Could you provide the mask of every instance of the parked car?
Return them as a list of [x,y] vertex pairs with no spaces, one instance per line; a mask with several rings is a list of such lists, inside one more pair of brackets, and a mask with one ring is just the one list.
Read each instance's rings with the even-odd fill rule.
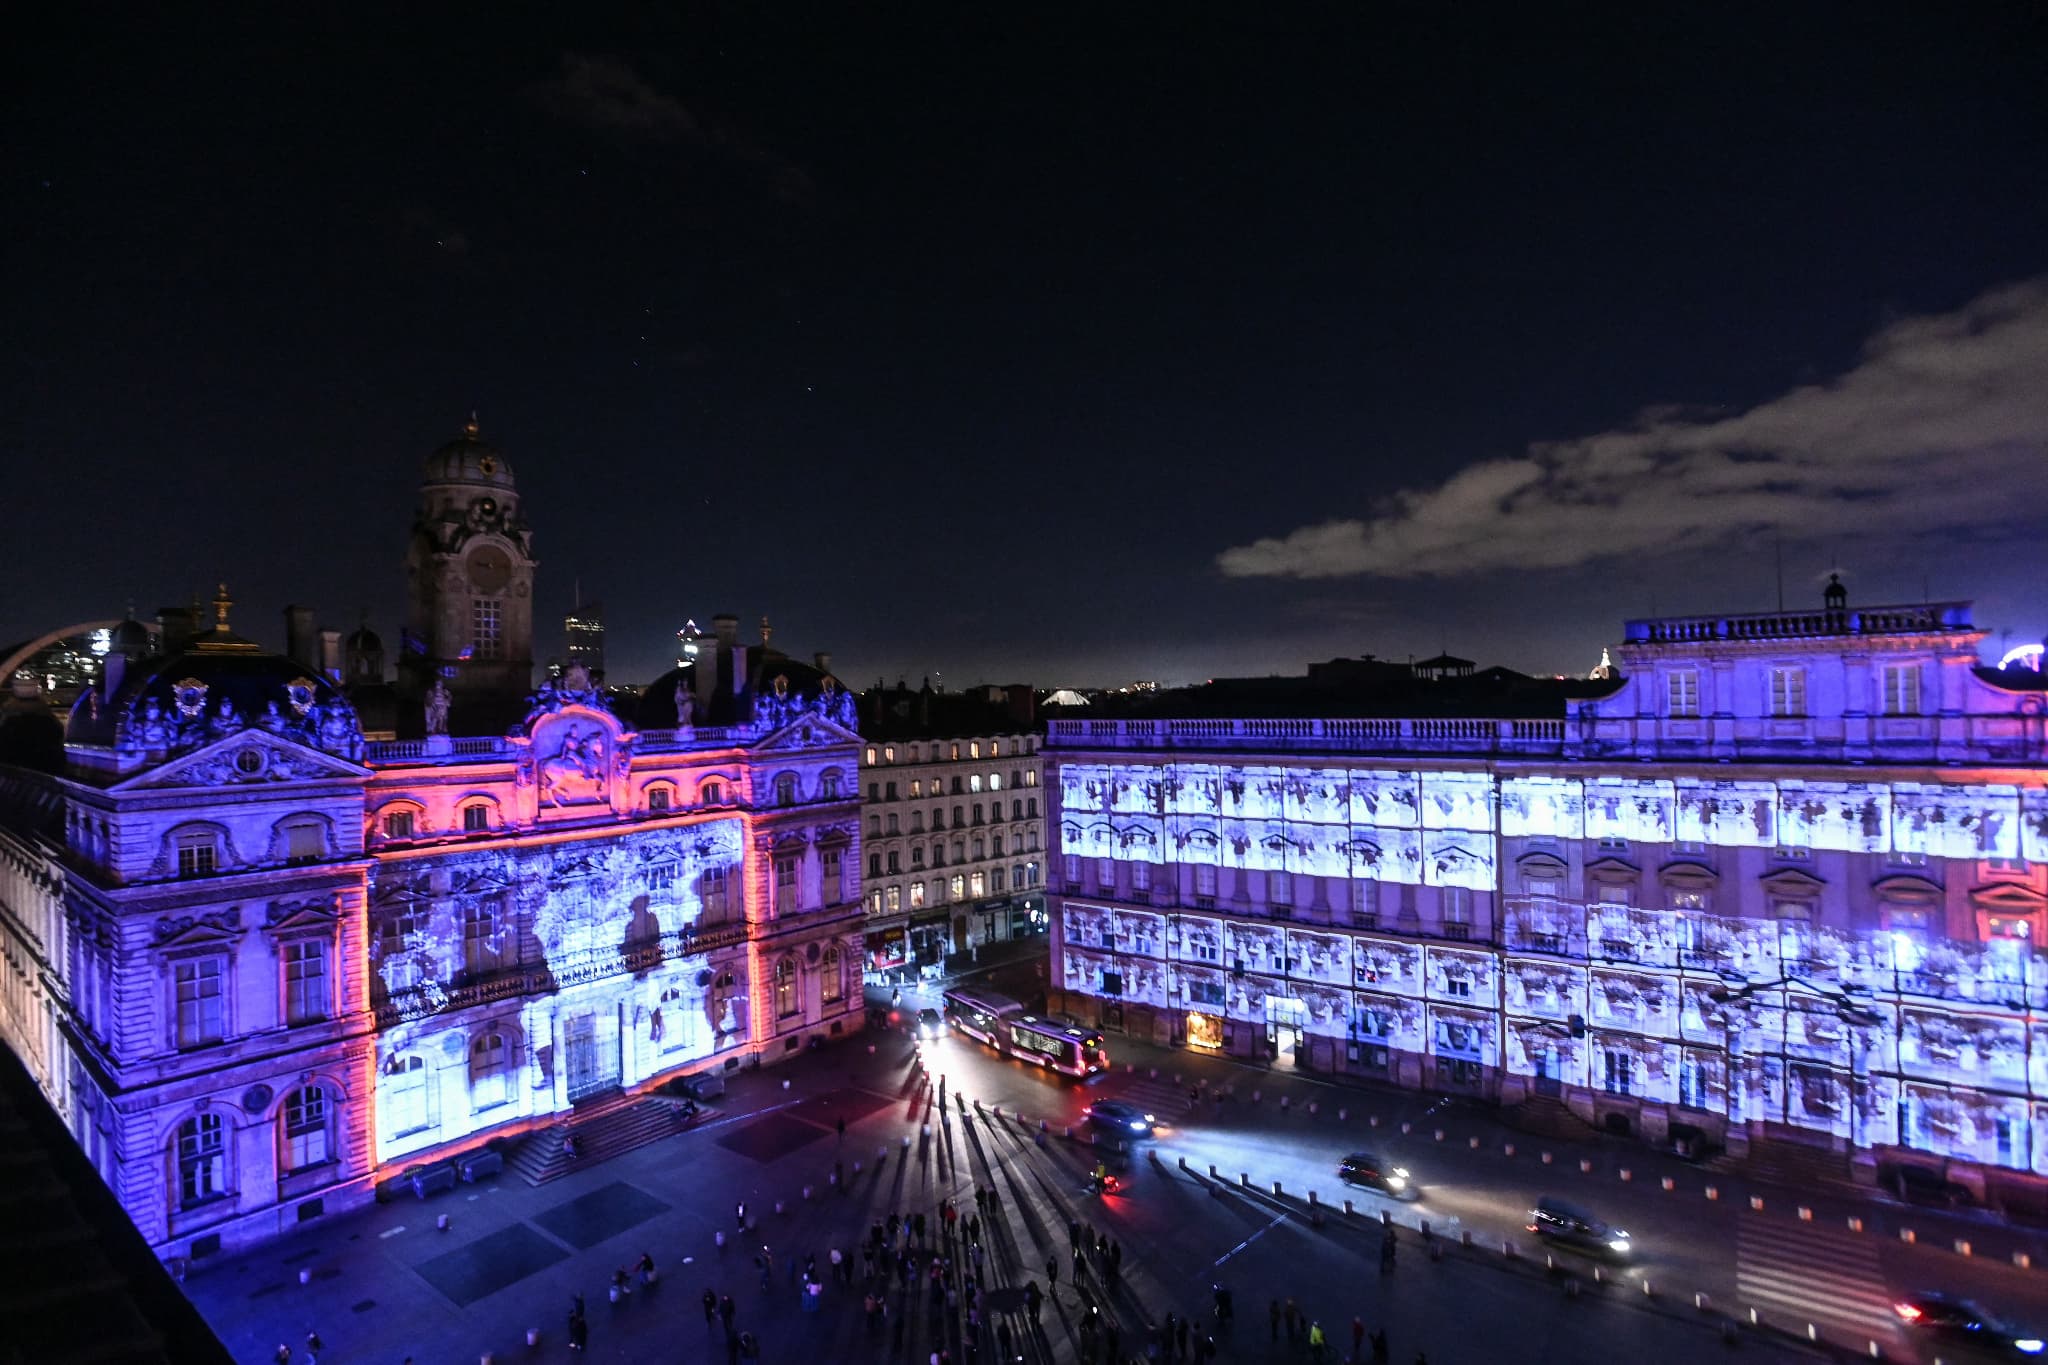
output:
[[1987,1359],[2041,1357],[2048,1344],[2038,1335],[1996,1317],[1970,1300],[1931,1291],[1903,1297],[1893,1304],[1894,1311],[1911,1335],[1926,1337],[1946,1345],[1960,1345]]
[[1082,1116],[1088,1123],[1128,1134],[1151,1136],[1156,1123],[1155,1116],[1128,1102],[1114,1099],[1106,1099],[1093,1102],[1083,1107]]
[[1419,1197],[1420,1190],[1413,1182],[1408,1169],[1394,1164],[1377,1155],[1367,1152],[1354,1152],[1343,1158],[1336,1172],[1345,1183],[1378,1190],[1398,1198]]
[[1559,1199],[1546,1196],[1531,1210],[1527,1230],[1546,1242],[1568,1247],[1611,1259],[1626,1258],[1633,1253],[1633,1241],[1625,1230],[1611,1226],[1588,1211]]

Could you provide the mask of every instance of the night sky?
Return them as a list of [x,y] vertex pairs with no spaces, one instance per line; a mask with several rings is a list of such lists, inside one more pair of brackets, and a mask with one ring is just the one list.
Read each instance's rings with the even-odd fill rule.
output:
[[2048,632],[2041,567],[2048,503],[2048,6],[1575,6],[1503,19],[1474,6],[936,7],[768,4],[636,8],[563,22],[478,10],[324,8],[333,27],[137,22],[119,9],[12,31],[3,63],[0,641],[231,585],[241,631],[278,644],[287,600],[351,629],[361,608],[393,644],[419,463],[474,410],[515,468],[541,561],[538,655],[556,654],[573,584],[606,604],[615,679],[653,676],[684,617],[768,615],[792,652],[830,649],[843,676],[1075,684],[1297,670],[1311,657],[1453,653],[1537,671],[1586,670],[1629,615],[1773,607],[1780,544],[1787,601],[1807,604],[1836,563],[1858,602],[1974,596],[1994,646]]

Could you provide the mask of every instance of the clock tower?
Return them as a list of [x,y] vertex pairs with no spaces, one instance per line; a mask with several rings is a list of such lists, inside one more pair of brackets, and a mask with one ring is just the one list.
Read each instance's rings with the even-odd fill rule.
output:
[[400,710],[400,734],[418,734],[424,722],[417,705],[438,677],[445,679],[453,697],[449,719],[452,734],[497,734],[518,718],[532,683],[533,572],[531,532],[522,516],[512,470],[502,454],[482,440],[474,414],[458,436],[427,457],[407,558],[408,628],[399,664],[401,688],[409,703]]

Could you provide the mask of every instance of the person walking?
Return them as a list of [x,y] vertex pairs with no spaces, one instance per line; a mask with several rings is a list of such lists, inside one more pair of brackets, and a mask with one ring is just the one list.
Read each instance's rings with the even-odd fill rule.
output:
[[1059,1262],[1056,1254],[1049,1254],[1046,1261],[1046,1267],[1048,1278],[1048,1292],[1056,1292],[1059,1269]]
[[1027,1282],[1026,1291],[1026,1303],[1034,1322],[1040,1320],[1044,1296],[1035,1279]]
[[703,1306],[705,1321],[708,1328],[711,1324],[718,1311],[718,1297],[715,1291],[707,1287],[703,1293],[701,1302]]
[[736,1303],[729,1294],[720,1296],[718,1307],[718,1311],[721,1322],[728,1335],[732,1335],[736,1313]]
[[1308,1338],[1311,1360],[1317,1365],[1322,1364],[1326,1341],[1325,1335],[1319,1321],[1310,1324]]
[[588,1334],[587,1320],[579,1313],[573,1313],[568,1320],[568,1328],[569,1346],[571,1350],[580,1352],[584,1350],[587,1344]]
[[1356,1361],[1362,1350],[1362,1345],[1365,1334],[1365,1328],[1361,1317],[1355,1315],[1351,1323],[1352,1357]]

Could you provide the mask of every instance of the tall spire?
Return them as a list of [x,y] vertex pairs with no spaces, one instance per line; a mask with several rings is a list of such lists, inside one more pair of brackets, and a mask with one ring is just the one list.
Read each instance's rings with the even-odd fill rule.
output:
[[229,619],[229,612],[233,602],[228,593],[227,586],[223,580],[219,585],[213,604],[216,617],[215,632],[224,635],[230,634]]

